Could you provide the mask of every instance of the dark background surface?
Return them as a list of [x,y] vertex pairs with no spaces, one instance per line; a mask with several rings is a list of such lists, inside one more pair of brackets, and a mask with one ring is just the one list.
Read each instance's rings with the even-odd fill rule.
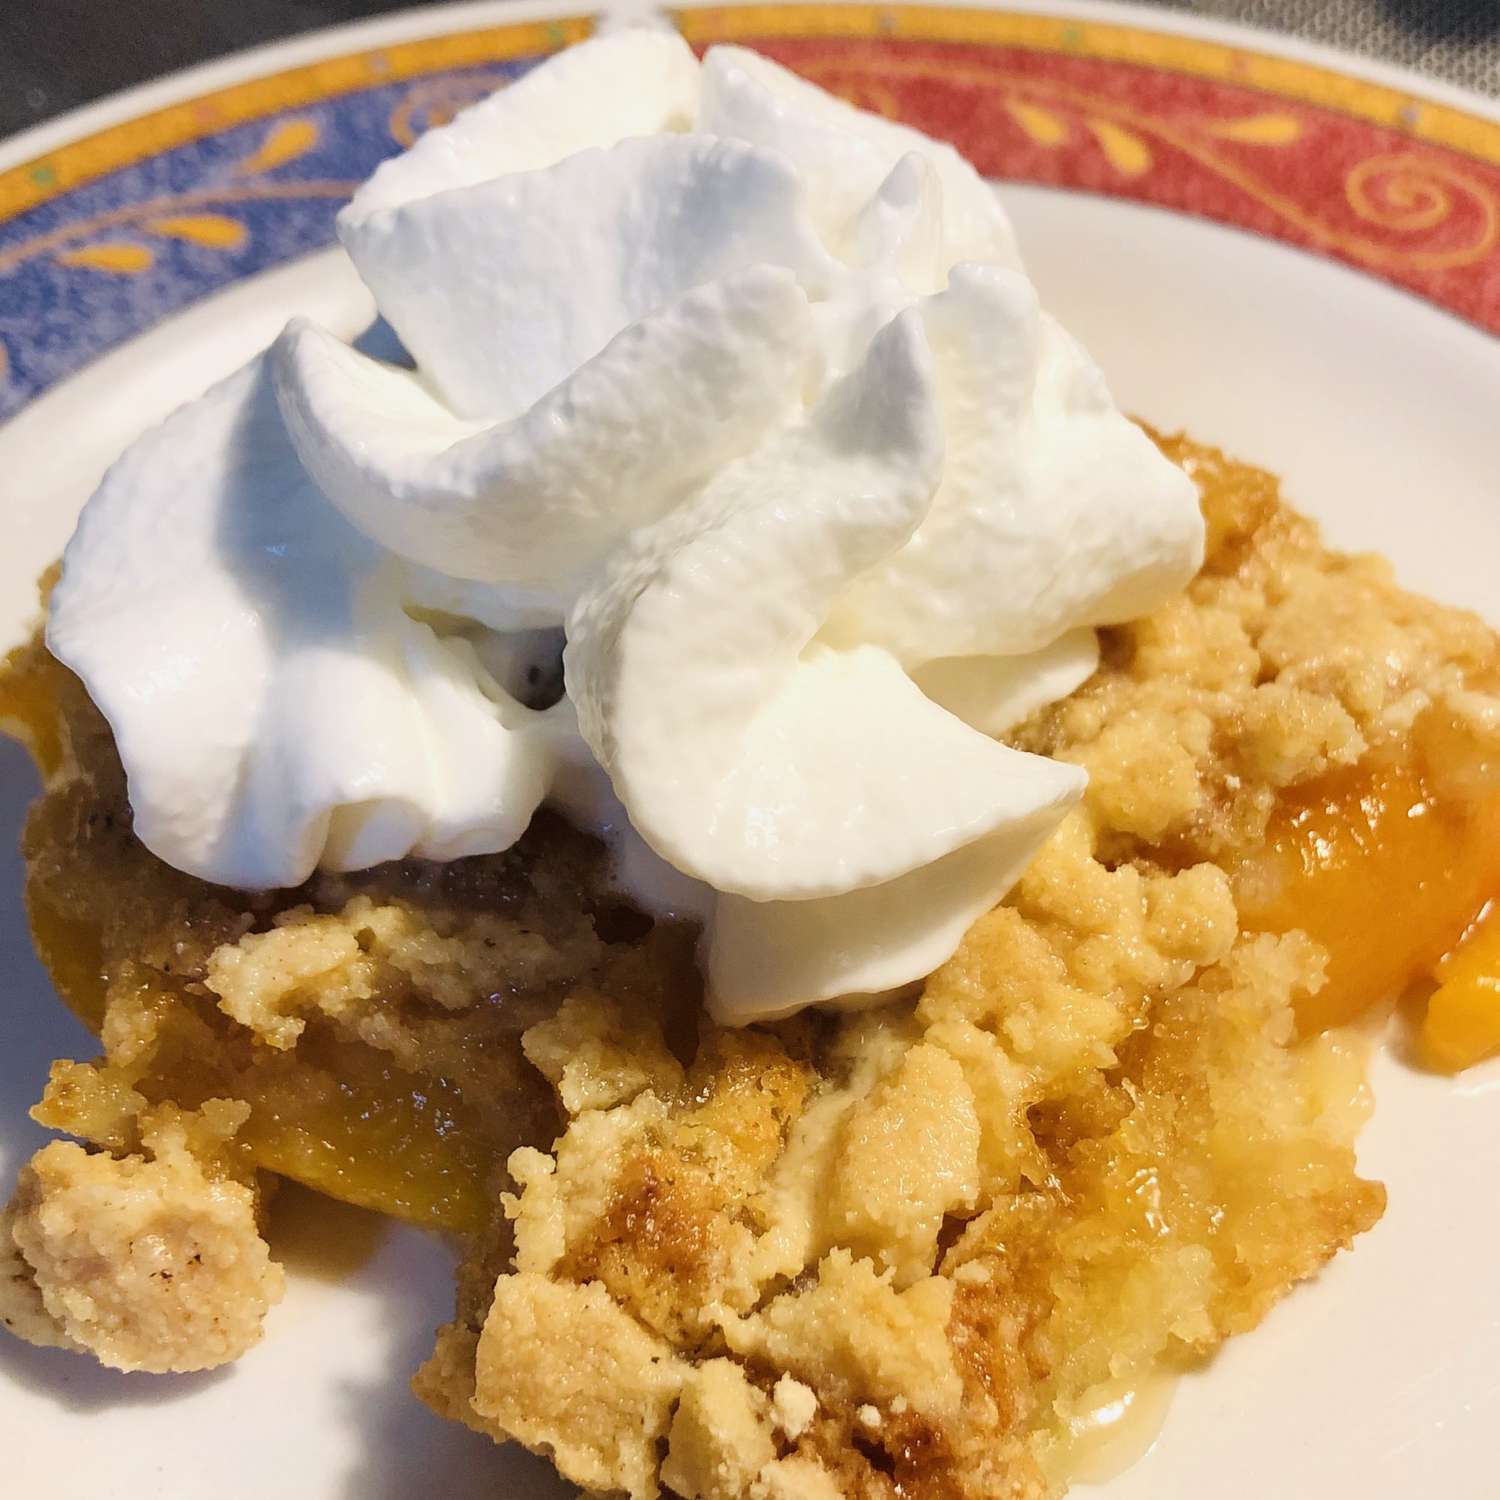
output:
[[[0,137],[107,94],[223,54],[328,25],[410,7],[410,0],[0,0]],[[1290,31],[1354,51],[1387,58],[1500,96],[1500,0],[1153,0],[1178,9]]]

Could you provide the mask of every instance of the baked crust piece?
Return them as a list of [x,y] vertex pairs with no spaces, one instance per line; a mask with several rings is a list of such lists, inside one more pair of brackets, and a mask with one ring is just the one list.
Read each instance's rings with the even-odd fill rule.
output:
[[[59,1065],[39,1117],[92,1143],[102,1171],[142,1150],[160,1110],[250,1107],[215,1147],[202,1189],[267,1168],[471,1237],[455,1314],[414,1386],[442,1414],[538,1450],[589,1491],[714,1500],[1036,1500],[1066,1483],[1075,1427],[1100,1401],[1257,1323],[1276,1300],[1377,1220],[1385,1194],[1356,1175],[1353,1141],[1366,1112],[1361,1046],[1341,1033],[1298,1035],[1295,1010],[1318,994],[1331,954],[1302,930],[1265,931],[1267,852],[1290,803],[1415,759],[1436,801],[1475,806],[1500,739],[1492,634],[1475,618],[1401,593],[1382,562],[1332,554],[1262,473],[1176,438],[1162,444],[1199,481],[1209,522],[1208,563],[1185,596],[1132,626],[1106,632],[1102,670],[1076,694],[1019,727],[1014,743],[1087,766],[1090,790],[1005,903],[979,922],[917,1000],[855,1015],[812,1014],[736,1032],[701,1019],[688,931],[648,923],[610,898],[598,848],[547,817],[511,853],[439,866],[407,864],[260,896],[214,889],[165,869],[134,841],[110,736],[76,684],[35,646],[11,674],[63,708],[60,739],[30,730],[49,783],[27,830],[28,894],[41,948],[68,999],[103,1031],[98,1064]],[[19,1226],[53,1191],[24,1184],[0,1269],[22,1336],[35,1336],[43,1266]],[[225,1285],[226,1327],[269,1301]],[[84,1319],[62,1333],[107,1358],[112,1346]],[[179,1358],[211,1363],[233,1350],[188,1336]],[[441,1130],[401,1100],[415,1090],[442,1100]]]

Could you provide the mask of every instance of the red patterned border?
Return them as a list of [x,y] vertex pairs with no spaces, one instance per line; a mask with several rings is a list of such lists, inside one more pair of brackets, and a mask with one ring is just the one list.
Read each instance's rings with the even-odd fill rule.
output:
[[[873,5],[856,1],[835,4],[741,5],[682,11],[676,20],[695,46],[728,39],[753,46],[857,101],[950,139],[988,175],[1112,195],[1199,215],[1342,259],[1500,334],[1500,123],[1478,110],[1470,112],[1323,67],[1194,36],[1039,13],[923,5]],[[589,21],[575,16],[431,37],[335,58],[245,83],[132,120],[0,173],[0,221],[107,173],[213,131],[383,83],[551,51],[587,33]]]
[[[837,93],[951,141],[987,176],[1106,194],[1198,215],[1339,258],[1500,333],[1500,166],[1349,113],[1224,80],[1069,51],[921,39],[904,36],[763,36],[733,24],[725,35],[765,53]],[[689,30],[696,45],[712,42],[714,13],[696,13]]]

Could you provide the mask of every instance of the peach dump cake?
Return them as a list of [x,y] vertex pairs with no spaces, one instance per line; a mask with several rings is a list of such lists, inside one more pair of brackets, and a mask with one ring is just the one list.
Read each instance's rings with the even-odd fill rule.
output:
[[1382,561],[1331,552],[1262,471],[1124,419],[1084,351],[1039,307],[996,198],[951,149],[829,98],[749,52],[714,48],[701,63],[669,32],[627,31],[570,50],[384,165],[340,216],[340,237],[401,345],[381,361],[297,319],[269,351],[135,443],[94,494],[48,592],[46,626],[0,676],[0,717],[32,748],[45,784],[25,830],[26,898],[38,951],[103,1055],[56,1063],[35,1117],[64,1134],[25,1165],[0,1225],[0,1316],[14,1333],[134,1371],[198,1370],[234,1359],[271,1329],[283,1283],[262,1219],[280,1177],[465,1240],[455,1310],[413,1386],[442,1415],[544,1454],[587,1492],[700,1500],[1036,1500],[1093,1471],[1108,1412],[1242,1331],[1381,1216],[1385,1191],[1357,1174],[1353,1143],[1368,1109],[1358,1020],[1410,990],[1429,991],[1419,1045],[1432,1065],[1455,1070],[1500,1046],[1500,930],[1485,919],[1500,874],[1497,640],[1477,618],[1403,593]]

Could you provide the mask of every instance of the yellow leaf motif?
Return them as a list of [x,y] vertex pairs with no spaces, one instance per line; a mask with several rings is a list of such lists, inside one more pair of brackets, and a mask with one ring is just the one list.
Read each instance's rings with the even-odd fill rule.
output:
[[54,257],[57,262],[65,266],[86,268],[120,274],[138,274],[151,268],[156,258],[148,246],[130,242],[107,242],[58,252]]
[[1006,100],[1005,107],[1016,123],[1032,141],[1043,147],[1054,148],[1063,144],[1069,135],[1066,122],[1049,111],[1032,104],[1017,100]]
[[258,149],[239,163],[235,169],[237,175],[254,175],[272,170],[300,158],[316,146],[320,137],[319,127],[311,120],[295,119],[282,122],[272,129]]
[[148,221],[145,227],[152,233],[179,239],[210,248],[229,250],[240,248],[248,238],[245,226],[233,218],[219,214],[210,213],[158,218]]
[[1238,119],[1214,121],[1207,125],[1207,131],[1218,138],[1255,145],[1282,146],[1296,142],[1302,135],[1302,124],[1295,116],[1271,113],[1243,117]]
[[836,84],[832,91],[840,97],[857,108],[895,120],[900,118],[901,108],[898,99],[890,86],[877,79],[867,78],[858,78]]
[[1123,175],[1134,177],[1149,171],[1153,164],[1153,158],[1147,145],[1139,136],[1109,120],[1091,117],[1085,121],[1111,165]]

